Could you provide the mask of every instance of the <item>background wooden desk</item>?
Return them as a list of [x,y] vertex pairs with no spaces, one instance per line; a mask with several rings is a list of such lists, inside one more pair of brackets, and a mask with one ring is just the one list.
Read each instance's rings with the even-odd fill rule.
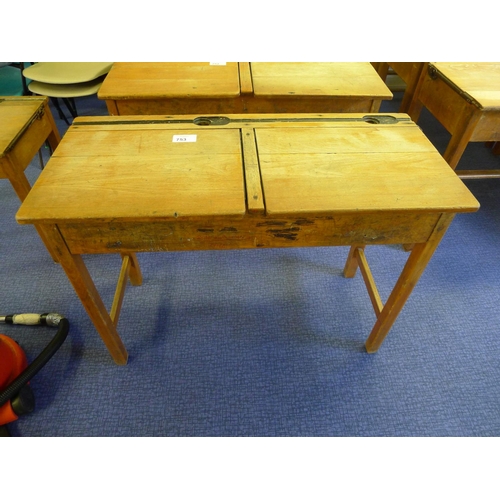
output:
[[223,63],[226,65],[212,65],[208,63],[115,63],[103,83],[98,93],[99,98],[105,100],[110,115],[151,114],[217,114],[240,113],[280,113],[363,112],[378,111],[382,99],[392,99],[392,94],[370,63]]
[[[238,115],[211,120],[192,116],[162,117],[92,117],[76,119],[17,214],[17,222],[40,224],[49,235],[55,254],[116,363],[125,364],[128,355],[116,329],[128,273],[133,284],[141,284],[141,276],[135,252],[177,251],[344,245],[351,246],[343,274],[352,278],[360,266],[377,319],[366,345],[368,352],[377,351],[427,264],[455,213],[478,210],[478,202],[407,115],[324,114],[320,115]],[[379,296],[365,256],[365,245],[409,243],[415,246],[385,306]],[[107,312],[80,255],[91,253],[121,253],[123,262],[111,314]]]
[[[49,107],[47,97],[0,97],[0,179],[8,179],[12,185],[18,197],[23,201],[31,188],[30,184],[24,172],[39,149],[48,141],[52,150],[56,148],[60,140],[60,136]],[[47,247],[46,237],[39,229],[39,233]]]
[[[423,105],[427,108],[451,134],[451,139],[443,156],[450,166],[455,169],[466,147],[469,142],[494,142],[500,140],[500,63],[459,63],[429,63],[427,70],[423,72],[416,89],[408,112],[414,121],[418,120]],[[463,171],[459,169],[457,173],[464,178],[489,177],[500,177],[500,170],[477,170]]]

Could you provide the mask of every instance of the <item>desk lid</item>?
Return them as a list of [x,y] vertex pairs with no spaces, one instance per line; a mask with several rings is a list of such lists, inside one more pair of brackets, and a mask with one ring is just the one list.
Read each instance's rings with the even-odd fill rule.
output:
[[370,63],[361,62],[357,63],[348,62],[340,63],[313,63],[309,62],[289,63],[260,63],[250,62],[254,94],[258,96],[291,96],[295,95],[310,96],[363,97],[385,99],[392,99],[392,93]]
[[114,63],[97,94],[100,99],[139,99],[162,98],[191,97],[234,97],[240,95],[240,88],[238,64],[234,62],[220,63],[187,63],[183,62],[175,63]]
[[29,198],[18,213],[18,221],[61,221],[134,219],[138,220],[219,215],[241,217],[245,212],[245,200],[240,135],[238,130],[206,130],[198,128],[188,131],[174,127],[158,128],[153,125],[110,128],[106,126],[88,127],[74,125],[68,130],[29,194]]
[[14,145],[17,140],[36,117],[47,99],[46,97],[22,97],[0,96],[0,157],[4,156]]
[[471,97],[477,104],[481,108],[489,108],[500,109],[500,63],[496,62],[480,62],[476,63],[466,62],[439,62],[430,64],[430,71],[435,70],[460,92],[464,93]]
[[406,126],[341,122],[319,128],[301,127],[259,128],[255,130],[267,214],[272,215],[291,213],[335,213],[403,211],[451,211],[455,212],[476,210],[479,205],[467,188],[423,134],[420,129],[410,122]]

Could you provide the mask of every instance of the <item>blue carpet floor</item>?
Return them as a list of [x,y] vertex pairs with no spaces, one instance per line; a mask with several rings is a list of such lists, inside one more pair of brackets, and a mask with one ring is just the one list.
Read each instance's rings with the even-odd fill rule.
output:
[[[467,180],[467,185],[482,204],[478,213],[457,216],[379,352],[367,355],[363,346],[375,319],[361,275],[350,281],[341,276],[348,248],[332,248],[139,254],[144,280],[142,287],[128,287],[118,328],[130,356],[128,366],[115,366],[62,270],[50,258],[32,226],[18,226],[14,218],[20,203],[8,181],[0,180],[0,273],[0,314],[55,311],[70,319],[70,335],[59,351],[31,383],[36,399],[36,410],[8,426],[14,436],[500,436],[500,180]],[[368,248],[367,255],[383,299],[387,298],[408,255],[398,246]],[[88,256],[84,259],[108,308],[111,304],[120,264],[118,256]],[[51,329],[2,325],[0,331],[18,340],[32,360],[55,333]],[[500,168],[500,159],[482,144],[469,145],[458,168]],[[442,153],[450,136],[425,109],[419,125]],[[95,97],[78,100],[80,115],[107,115],[106,106]],[[41,171],[36,157],[26,172],[33,183]],[[382,111],[396,111],[402,98],[397,94],[392,102],[383,104]],[[62,134],[67,128],[53,111]]]

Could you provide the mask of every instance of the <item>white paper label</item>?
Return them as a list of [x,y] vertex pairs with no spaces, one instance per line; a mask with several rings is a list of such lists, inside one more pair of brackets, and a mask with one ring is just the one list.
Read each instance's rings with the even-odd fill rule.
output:
[[211,62],[208,64],[212,65],[217,66],[225,66],[226,64],[226,62]]
[[189,135],[173,135],[173,139],[172,142],[180,143],[189,142],[196,142],[197,138],[197,134],[191,134]]

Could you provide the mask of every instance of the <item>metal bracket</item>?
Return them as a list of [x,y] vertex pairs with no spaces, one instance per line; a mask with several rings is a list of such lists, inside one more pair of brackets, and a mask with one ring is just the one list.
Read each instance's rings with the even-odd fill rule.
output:
[[41,120],[45,113],[45,109],[44,106],[41,106],[37,111],[34,117],[34,119],[35,119]]
[[439,77],[444,82],[451,88],[462,98],[468,103],[473,105],[480,109],[483,109],[482,105],[448,78],[444,75],[436,68],[432,64],[428,64],[428,73],[431,79],[435,80]]
[[430,77],[432,80],[436,80],[438,77],[438,73],[436,69],[436,68],[431,65],[428,65],[428,73]]

